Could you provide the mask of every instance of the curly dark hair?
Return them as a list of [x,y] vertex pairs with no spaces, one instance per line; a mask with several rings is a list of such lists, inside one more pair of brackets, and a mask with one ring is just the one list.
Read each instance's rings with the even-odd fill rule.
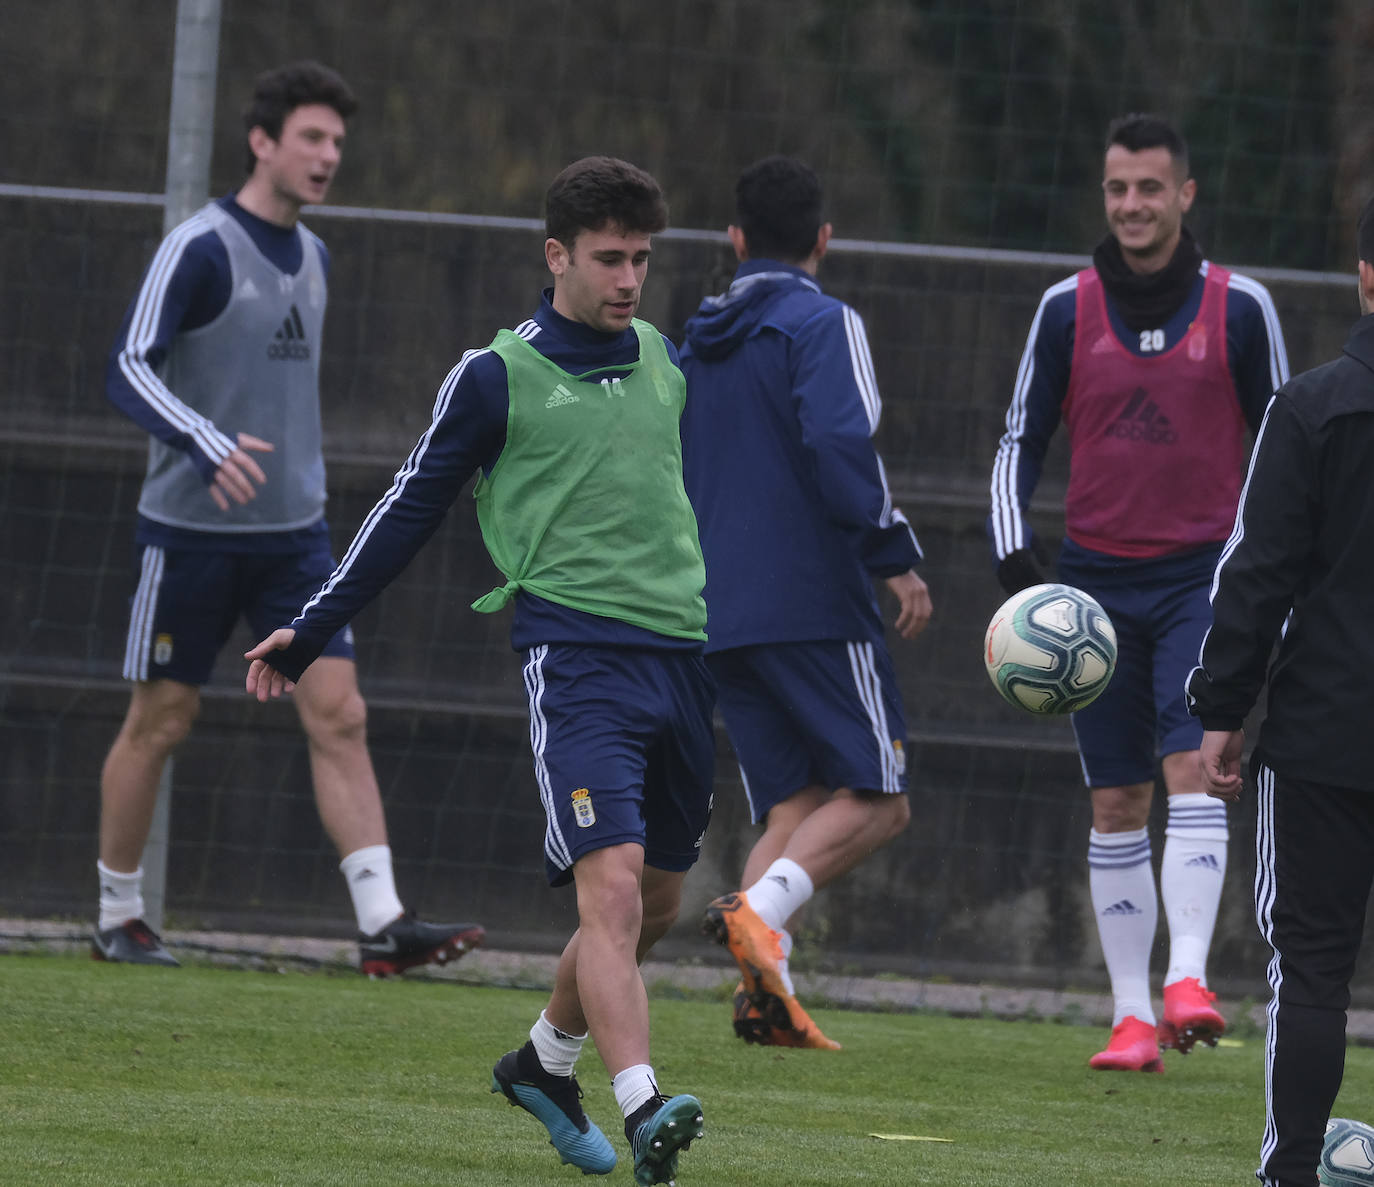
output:
[[625,233],[658,233],[668,225],[668,208],[659,184],[651,175],[629,162],[606,156],[592,156],[574,162],[561,171],[549,187],[545,201],[546,236],[560,241],[571,253],[578,234],[583,230],[596,231],[613,227]]
[[[298,107],[314,104],[323,104],[333,108],[346,121],[359,106],[351,88],[336,71],[312,59],[289,63],[257,76],[251,98],[243,110],[242,117],[245,134],[260,126],[274,141],[279,140],[287,116]],[[257,163],[250,146],[246,151],[246,169],[250,174]]]

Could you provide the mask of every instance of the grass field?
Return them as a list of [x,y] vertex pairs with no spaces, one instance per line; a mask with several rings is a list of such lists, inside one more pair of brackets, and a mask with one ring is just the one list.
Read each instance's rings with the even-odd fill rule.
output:
[[[520,1042],[544,1001],[541,993],[427,981],[370,982],[353,974],[249,972],[201,965],[172,970],[103,965],[73,956],[0,957],[0,1181],[27,1184],[456,1184],[465,1187],[592,1183],[558,1161],[535,1120],[489,1093],[491,1063]],[[724,1003],[654,997],[655,1064],[665,1090],[693,1092],[703,1100],[708,1133],[681,1158],[680,1186],[766,1184],[1114,1185],[1251,1183],[1262,1118],[1262,1052],[1258,1036],[1184,1057],[1169,1052],[1165,1076],[1089,1072],[1084,1063],[1104,1037],[1099,1029],[1048,1023],[817,1010],[821,1027],[846,1044],[840,1053],[751,1048],[732,1038]],[[586,1108],[623,1152],[618,1115],[603,1068],[590,1048],[580,1066]],[[1374,1119],[1374,1050],[1351,1048],[1339,1113]],[[607,1183],[633,1182],[624,1156]]]

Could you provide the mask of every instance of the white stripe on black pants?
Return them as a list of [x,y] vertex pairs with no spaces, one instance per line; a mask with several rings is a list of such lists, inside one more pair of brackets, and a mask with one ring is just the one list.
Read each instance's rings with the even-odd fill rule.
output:
[[1344,1067],[1349,986],[1359,949],[1374,870],[1374,792],[1289,779],[1256,762],[1258,803],[1255,899],[1257,923],[1273,951],[1267,974],[1273,995],[1268,1008],[1265,1061],[1266,1121],[1258,1178],[1271,1187],[1313,1187],[1324,1128],[1341,1083]]

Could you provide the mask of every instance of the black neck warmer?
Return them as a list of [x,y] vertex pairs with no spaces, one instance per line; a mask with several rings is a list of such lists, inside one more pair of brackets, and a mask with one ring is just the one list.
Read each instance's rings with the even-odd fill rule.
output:
[[1183,305],[1194,283],[1203,255],[1191,233],[1184,226],[1178,244],[1169,262],[1160,270],[1146,274],[1137,274],[1128,268],[1117,238],[1109,234],[1094,250],[1093,263],[1108,294],[1115,304],[1125,325],[1134,332],[1161,327]]

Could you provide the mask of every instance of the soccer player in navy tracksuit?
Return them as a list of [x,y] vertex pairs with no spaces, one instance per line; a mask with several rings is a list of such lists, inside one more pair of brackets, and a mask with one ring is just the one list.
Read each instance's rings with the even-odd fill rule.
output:
[[[261,75],[245,115],[249,177],[238,192],[205,206],[166,237],[149,266],[111,354],[106,390],[111,401],[150,434],[149,463],[138,507],[139,585],[133,601],[123,672],[134,687],[125,720],[102,768],[98,921],[92,953],[104,961],[177,964],[144,919],[141,861],[164,764],[199,712],[199,692],[240,615],[260,632],[281,621],[333,568],[327,529],[318,383],[329,257],[322,242],[297,222],[302,204],[322,201],[339,163],[346,124],[357,103],[343,78],[317,63],[301,61]],[[395,887],[382,802],[364,736],[366,708],[357,688],[352,637],[346,630],[324,643],[322,662],[297,694],[321,821],[338,850],[358,921],[361,968],[372,975],[389,975],[424,962],[446,962],[482,940],[476,924],[432,925],[404,912]]]
[[[1287,378],[1287,359],[1273,303],[1261,284],[1208,262],[1181,221],[1196,196],[1185,144],[1173,127],[1155,116],[1133,115],[1114,121],[1108,131],[1103,187],[1109,234],[1094,251],[1093,266],[1047,289],[1035,314],[993,470],[989,525],[1001,583],[1008,594],[1045,580],[1026,516],[1051,436],[1062,419],[1069,433],[1070,469],[1058,578],[1095,596],[1114,623],[1119,645],[1117,669],[1107,689],[1092,705],[1074,714],[1073,724],[1094,814],[1088,852],[1090,891],[1115,1005],[1109,1046],[1089,1061],[1094,1068],[1161,1070],[1160,1043],[1186,1052],[1200,1039],[1213,1044],[1225,1025],[1205,977],[1226,862],[1225,808],[1206,796],[1195,757],[1202,730],[1188,715],[1182,691],[1209,617],[1206,592],[1222,544],[1231,530],[1244,469],[1246,428],[1255,429],[1272,391]],[[1149,987],[1149,961],[1158,911],[1147,826],[1158,755],[1168,796],[1168,822],[1159,883],[1171,940],[1162,1023],[1157,1027]]]
[[1374,206],[1368,202],[1358,224],[1359,319],[1338,359],[1292,379],[1273,397],[1258,435],[1240,509],[1212,585],[1212,621],[1188,684],[1189,706],[1204,728],[1199,761],[1209,794],[1234,803],[1241,794],[1242,725],[1268,676],[1268,704],[1252,763],[1258,803],[1255,900],[1258,925],[1274,951],[1267,972],[1272,991],[1266,1038],[1266,1122],[1257,1177],[1269,1187],[1313,1187],[1325,1126],[1343,1077],[1351,977],[1359,954],[1374,872],[1374,653],[1369,641],[1370,592],[1374,586]]
[[544,855],[549,882],[575,885],[580,926],[564,950],[551,997],[524,1046],[501,1057],[493,1071],[493,1087],[543,1122],[560,1157],[589,1173],[608,1174],[617,1163],[612,1145],[583,1112],[574,1066],[589,1032],[610,1075],[640,1184],[671,1181],[680,1149],[703,1131],[700,1103],[689,1094],[661,1095],[650,1060],[648,998],[637,965],[677,917],[684,874],[696,861],[710,813],[714,758],[713,686],[701,655],[706,614],[701,592],[705,579],[695,520],[682,483],[679,423],[686,390],[674,347],[651,326],[635,318],[654,234],[666,225],[666,203],[654,178],[624,161],[594,156],[568,166],[547,193],[545,259],[555,279],[534,316],[484,349],[468,351],[440,387],[431,425],[361,528],[337,570],[291,622],[249,652],[248,690],[263,699],[289,690],[328,639],[398,574],[434,531],[475,470],[477,511],[485,543],[505,582],[473,605],[487,613],[513,602],[512,646],[523,653],[537,783],[547,816]]
[[747,1041],[800,1047],[835,1048],[796,1001],[788,969],[789,923],[816,889],[847,873],[907,825],[904,713],[874,593],[874,578],[883,578],[900,602],[896,630],[909,639],[924,629],[932,610],[928,590],[913,568],[922,555],[906,518],[894,507],[873,442],[881,407],[862,320],[852,308],[822,292],[814,277],[830,240],[818,177],[800,161],[772,156],[746,169],[736,184],[737,225],[728,230],[741,264],[726,294],[708,299],[687,323],[683,362],[691,394],[683,420],[684,464],[689,494],[697,511],[707,569],[708,663],[718,683],[720,708],[741,766],[753,820],[766,825],[746,861],[740,890],[710,904],[707,926],[735,955],[743,980],[734,1002],[736,1032]]

